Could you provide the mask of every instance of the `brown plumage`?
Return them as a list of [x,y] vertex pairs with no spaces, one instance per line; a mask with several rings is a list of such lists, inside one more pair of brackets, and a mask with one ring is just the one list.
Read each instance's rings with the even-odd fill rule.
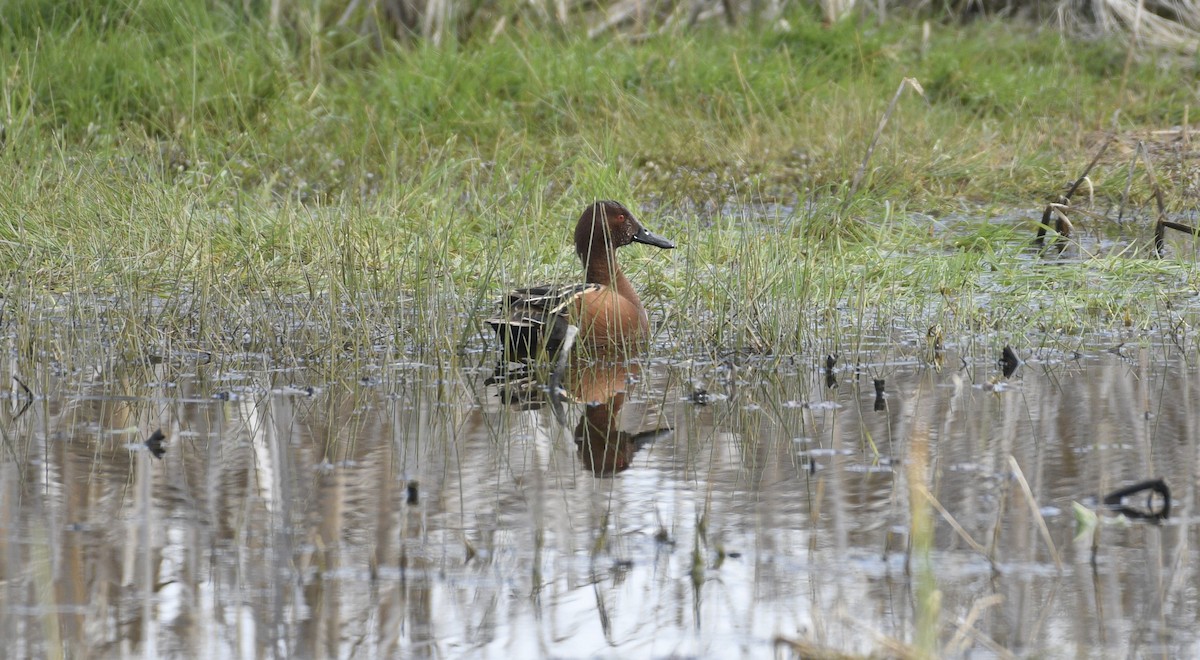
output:
[[649,334],[648,317],[635,290],[617,264],[616,249],[636,242],[667,249],[675,248],[673,243],[646,230],[628,209],[614,201],[601,201],[590,205],[579,218],[574,234],[576,252],[585,268],[585,283],[561,287],[543,286],[519,289],[510,293],[503,302],[504,316],[487,320],[504,343],[506,358],[512,361],[529,361],[544,353],[552,355],[571,349],[575,335],[571,326],[578,328],[579,342],[591,355],[628,357],[637,353]]

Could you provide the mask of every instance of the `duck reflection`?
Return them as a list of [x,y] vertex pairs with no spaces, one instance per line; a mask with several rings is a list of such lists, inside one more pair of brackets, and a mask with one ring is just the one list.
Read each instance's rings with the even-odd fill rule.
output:
[[510,371],[501,367],[484,384],[499,386],[498,395],[512,407],[523,410],[533,410],[549,406],[556,419],[565,427],[571,428],[570,416],[576,404],[582,404],[582,411],[573,429],[573,436],[581,462],[588,470],[599,476],[612,476],[628,469],[636,452],[671,431],[670,427],[660,427],[633,432],[622,430],[623,409],[631,391],[639,382],[640,366],[636,364],[616,363],[585,363],[573,360],[567,368],[539,374],[524,368]]
[[576,400],[584,403],[583,411],[574,430],[574,438],[580,460],[584,467],[599,476],[612,476],[628,469],[636,452],[672,430],[666,427],[631,433],[621,429],[621,412],[629,390],[637,380],[640,370],[637,365],[609,364],[577,367],[571,375],[569,390]]

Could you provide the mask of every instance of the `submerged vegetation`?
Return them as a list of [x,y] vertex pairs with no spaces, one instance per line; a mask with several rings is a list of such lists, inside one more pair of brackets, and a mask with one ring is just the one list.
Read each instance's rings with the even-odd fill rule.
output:
[[[625,261],[655,315],[660,346],[680,352],[794,352],[857,347],[874,335],[915,342],[937,324],[950,342],[990,336],[1025,346],[1112,329],[1179,328],[1179,306],[1197,290],[1188,238],[1164,260],[1147,260],[1152,206],[1146,162],[1156,165],[1169,214],[1178,215],[1193,205],[1198,181],[1186,145],[1187,123],[1196,91],[1181,83],[1196,62],[1128,53],[1118,42],[1073,40],[1023,24],[988,21],[922,30],[917,21],[822,23],[818,14],[795,8],[780,24],[731,28],[712,21],[685,33],[586,38],[583,29],[544,30],[518,23],[495,35],[447,43],[385,43],[336,27],[312,33],[249,19],[227,4],[151,0],[70,6],[19,2],[0,22],[3,71],[0,206],[0,260],[6,274],[5,321],[33,320],[38,296],[67,293],[108,298],[127,318],[129,350],[174,339],[202,347],[250,334],[302,342],[298,356],[322,346],[380,345],[453,351],[478,340],[478,313],[511,284],[577,278],[567,227],[580,203],[602,197],[622,200],[682,248],[669,258],[631,253]],[[1044,204],[1060,195],[1110,134],[1121,143],[1091,174],[1096,197],[1070,261],[1042,265],[1028,249]],[[289,310],[299,303],[317,346],[262,310]],[[924,90],[903,95],[876,134],[898,84],[909,77]],[[1155,148],[1133,159],[1139,137]],[[861,185],[849,183],[864,162]]]

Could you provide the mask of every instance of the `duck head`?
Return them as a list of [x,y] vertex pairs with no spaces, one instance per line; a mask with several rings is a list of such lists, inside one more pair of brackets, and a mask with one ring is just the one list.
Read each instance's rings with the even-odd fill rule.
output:
[[580,217],[575,230],[575,243],[577,254],[586,265],[590,260],[610,260],[610,255],[615,249],[635,242],[654,246],[663,249],[671,249],[675,247],[674,243],[645,229],[630,211],[620,203],[613,201],[600,201],[589,206]]

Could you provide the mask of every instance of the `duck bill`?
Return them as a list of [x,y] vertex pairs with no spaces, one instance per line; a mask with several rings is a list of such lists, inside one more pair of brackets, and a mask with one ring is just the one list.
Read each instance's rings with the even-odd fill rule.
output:
[[642,228],[631,238],[635,242],[649,245],[664,249],[672,249],[676,247],[674,243],[643,228]]

